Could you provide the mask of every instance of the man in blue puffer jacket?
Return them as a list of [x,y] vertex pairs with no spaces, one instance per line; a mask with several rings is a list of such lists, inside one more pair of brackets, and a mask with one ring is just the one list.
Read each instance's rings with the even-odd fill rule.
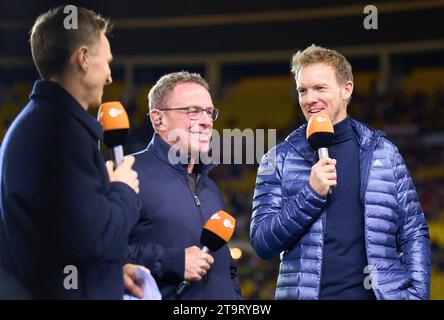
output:
[[332,145],[329,149],[330,158],[318,160],[306,138],[306,125],[301,126],[263,157],[258,172],[253,202],[253,211],[250,234],[252,245],[259,256],[268,259],[280,254],[281,262],[276,291],[276,299],[358,299],[362,300],[385,299],[407,300],[429,298],[430,277],[431,267],[428,229],[414,185],[402,157],[395,146],[383,137],[384,133],[373,129],[347,116],[347,108],[353,89],[353,78],[351,65],[342,55],[335,51],[313,45],[294,55],[292,61],[301,109],[307,120],[314,114],[323,113],[329,115],[333,123],[335,131]]

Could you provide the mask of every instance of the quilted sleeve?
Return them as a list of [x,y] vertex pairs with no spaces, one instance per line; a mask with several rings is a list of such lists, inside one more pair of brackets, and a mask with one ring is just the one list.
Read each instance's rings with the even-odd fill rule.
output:
[[[284,162],[282,151],[273,149],[263,157],[258,170],[253,200],[253,210],[250,228],[250,239],[252,246],[258,255],[264,259],[270,259],[300,240],[311,224],[319,217],[326,202],[326,198],[319,196],[309,185],[308,181],[298,192],[295,196],[284,203],[282,195],[282,166]],[[271,156],[274,154],[278,156]]]

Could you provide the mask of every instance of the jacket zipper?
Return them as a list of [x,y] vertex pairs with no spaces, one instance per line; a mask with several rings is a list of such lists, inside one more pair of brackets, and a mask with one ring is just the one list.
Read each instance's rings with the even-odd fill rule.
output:
[[[323,230],[322,235],[323,235],[322,242],[321,264],[321,268],[320,272],[319,281],[318,300],[320,300],[321,292],[322,276],[324,268],[324,258],[325,240],[326,234],[327,214],[327,205],[325,205],[325,209],[323,209],[322,218],[323,225],[322,226]],[[329,195],[330,194],[327,194],[327,199]]]
[[[203,229],[204,224],[204,220],[203,215],[201,209],[201,202],[198,196],[198,180],[197,178],[196,185],[196,194],[194,194],[189,186],[188,186],[191,193],[194,199],[195,204],[196,204],[201,222],[201,226]],[[201,299],[204,300],[205,295],[205,291],[207,283],[207,273],[203,278],[203,283],[201,293]],[[187,181],[187,186],[188,184],[188,176],[186,177]]]
[[201,221],[202,227],[203,229],[204,224],[204,220],[203,215],[201,209],[201,204],[200,200],[197,195],[195,195],[193,194],[194,199],[197,207],[198,208],[199,216]]
[[324,258],[325,240],[326,232],[327,216],[327,212],[326,207],[323,214],[323,220],[322,218],[323,224],[323,234],[322,245],[321,264],[321,270],[319,280],[318,301],[319,299],[320,301],[321,292],[322,276],[324,268]]
[[[369,157],[365,157],[366,161],[365,166],[362,166],[365,168],[365,172],[364,179],[361,183],[361,191],[360,195],[361,201],[364,205],[364,196],[367,188],[368,180],[371,164],[371,163],[373,159]],[[373,142],[367,152],[370,154],[373,154],[375,147],[382,135],[378,135]]]
[[[194,195],[195,202],[198,208],[198,209],[202,224],[202,229],[204,225],[203,213],[202,215],[201,207],[201,203],[199,197],[197,195]],[[204,275],[203,280],[202,290],[201,297],[202,300],[205,300],[205,293],[208,279],[207,275],[211,270],[212,269],[208,270],[207,274]],[[196,188],[196,192],[197,194],[197,186]]]

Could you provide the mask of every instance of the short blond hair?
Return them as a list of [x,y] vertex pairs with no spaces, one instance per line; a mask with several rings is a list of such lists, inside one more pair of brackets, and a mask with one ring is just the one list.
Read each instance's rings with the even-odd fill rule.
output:
[[291,60],[291,70],[297,78],[299,72],[302,67],[313,64],[318,63],[323,63],[332,67],[335,71],[337,82],[344,85],[348,81],[353,81],[352,66],[343,55],[336,51],[318,46],[313,44],[302,51],[299,50],[296,54],[294,54]]
[[154,109],[161,109],[164,103],[166,98],[175,87],[177,85],[181,83],[190,83],[190,82],[199,84],[207,90],[209,90],[209,86],[205,79],[202,78],[200,74],[196,73],[192,73],[185,71],[181,71],[167,74],[161,77],[151,89],[149,92],[148,97],[149,111],[152,111]]

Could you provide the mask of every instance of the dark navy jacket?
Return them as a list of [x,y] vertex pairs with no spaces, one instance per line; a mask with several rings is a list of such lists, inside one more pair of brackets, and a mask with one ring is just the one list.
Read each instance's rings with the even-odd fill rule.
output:
[[[0,149],[0,209],[2,213],[0,223],[0,268],[16,277],[25,286],[33,299],[121,299],[123,292],[122,264],[128,235],[138,218],[140,206],[136,193],[124,183],[110,183],[103,159],[98,148],[98,140],[102,138],[102,130],[100,124],[84,110],[76,100],[58,84],[48,81],[37,81],[28,104],[11,125]],[[64,267],[72,265],[77,269],[77,289],[66,290],[65,285],[75,285],[76,273]]]
[[[184,249],[193,245],[200,246],[200,236],[203,225],[214,213],[224,209],[223,200],[215,183],[207,176],[213,165],[202,166],[199,171],[201,175],[197,182],[197,197],[196,200],[188,184],[187,164],[171,164],[168,160],[169,145],[157,135],[154,136],[147,149],[134,155],[136,159],[134,167],[139,174],[140,188],[140,198],[142,202],[142,210],[140,218],[130,237],[130,249],[129,260],[134,263],[143,264],[150,269],[158,284],[164,299],[175,299],[175,290],[183,279],[185,258]],[[211,253],[215,261],[208,273],[201,281],[193,282],[181,298],[185,299],[236,299],[241,298],[235,268],[226,245],[215,253]]]

